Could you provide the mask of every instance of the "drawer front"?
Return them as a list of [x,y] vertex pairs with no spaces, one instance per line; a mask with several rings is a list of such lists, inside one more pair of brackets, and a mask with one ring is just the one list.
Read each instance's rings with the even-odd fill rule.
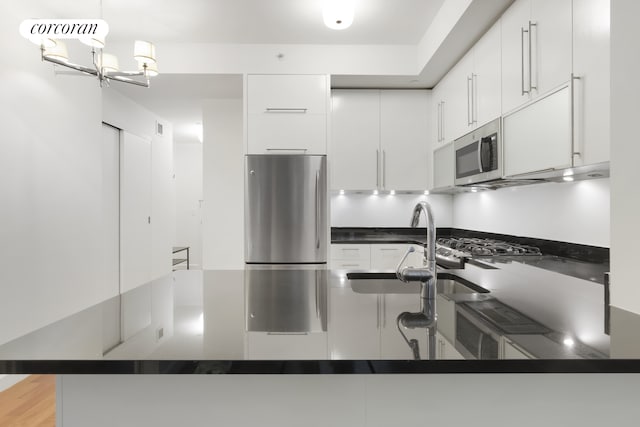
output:
[[330,262],[330,267],[333,269],[358,270],[371,270],[371,265],[368,260],[338,260],[332,259]]
[[266,113],[276,115],[296,114],[294,110],[304,110],[307,115],[327,115],[328,94],[327,77],[323,75],[248,75],[248,114],[259,114]]
[[409,248],[410,247],[414,247],[415,251],[408,256],[403,265],[408,266],[422,266],[422,247],[418,245],[406,244],[375,244],[371,246],[371,265],[372,269],[383,270],[394,270],[397,268],[398,264]]
[[247,341],[247,358],[253,360],[268,360],[272,359],[287,360],[296,360],[309,359],[320,360],[327,359],[328,355],[327,332],[318,332],[303,334],[282,334],[259,332],[248,332],[246,337]]
[[331,260],[357,261],[355,260],[370,262],[370,258],[371,254],[370,249],[370,245],[364,244],[331,244]]
[[326,116],[312,115],[305,113],[294,113],[278,114],[262,113],[260,114],[249,114],[247,132],[249,154],[290,154],[294,153],[303,154],[326,154],[327,149],[326,132]]

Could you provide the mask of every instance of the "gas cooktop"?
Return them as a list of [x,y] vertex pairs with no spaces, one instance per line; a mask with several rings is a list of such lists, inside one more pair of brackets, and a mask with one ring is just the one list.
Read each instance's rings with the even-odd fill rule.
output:
[[452,255],[493,256],[507,256],[530,255],[543,255],[538,247],[524,245],[491,239],[473,238],[467,238],[447,237],[447,238],[438,238],[437,243],[440,247],[456,250],[458,253],[452,251]]

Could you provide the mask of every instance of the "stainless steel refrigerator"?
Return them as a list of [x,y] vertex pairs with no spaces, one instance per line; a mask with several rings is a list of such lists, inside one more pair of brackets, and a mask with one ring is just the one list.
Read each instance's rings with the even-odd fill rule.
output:
[[327,257],[327,171],[326,156],[316,155],[247,155],[245,173],[245,260],[247,267],[245,278],[246,304],[246,331],[257,331],[280,335],[326,331]]
[[250,264],[327,264],[327,167],[326,156],[320,155],[246,155],[245,220],[245,263]]

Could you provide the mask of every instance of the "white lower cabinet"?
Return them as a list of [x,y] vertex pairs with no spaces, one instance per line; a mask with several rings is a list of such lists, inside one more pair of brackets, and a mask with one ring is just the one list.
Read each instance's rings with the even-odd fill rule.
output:
[[503,346],[502,359],[534,359],[535,357],[507,338],[504,338],[503,342]]
[[391,271],[396,269],[399,262],[410,247],[414,247],[415,251],[408,256],[403,265],[419,267],[423,265],[423,256],[424,250],[421,245],[413,244],[332,244],[330,250],[330,268],[335,269],[360,270],[370,270]]
[[322,360],[327,358],[327,332],[293,333],[247,332],[246,337],[246,358],[252,360],[269,360],[273,359],[280,360],[286,359],[297,360],[311,359],[314,360]]
[[[418,293],[404,294],[368,294],[354,292],[350,287],[332,287],[329,292],[329,331],[328,338],[330,359],[412,359],[413,355],[411,350],[397,328],[396,318],[404,311],[415,312],[419,310],[420,299]],[[408,339],[418,339],[423,359],[428,356],[427,337],[425,329],[403,329]]]
[[401,244],[371,244],[371,268],[375,270],[394,270],[397,268],[398,264],[410,247],[414,247],[415,251],[409,254],[403,265],[418,267],[423,265],[423,249],[421,245]]
[[371,269],[371,249],[369,244],[330,244],[330,268],[335,269],[360,270],[367,270]]
[[450,341],[443,336],[440,332],[436,332],[436,358],[444,360],[463,360],[464,356],[455,349],[455,345]]

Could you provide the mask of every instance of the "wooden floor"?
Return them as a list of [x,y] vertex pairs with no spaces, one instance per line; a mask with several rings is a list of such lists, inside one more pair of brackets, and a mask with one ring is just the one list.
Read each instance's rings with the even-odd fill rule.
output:
[[5,427],[55,427],[55,375],[32,375],[4,391],[0,392],[0,426]]

